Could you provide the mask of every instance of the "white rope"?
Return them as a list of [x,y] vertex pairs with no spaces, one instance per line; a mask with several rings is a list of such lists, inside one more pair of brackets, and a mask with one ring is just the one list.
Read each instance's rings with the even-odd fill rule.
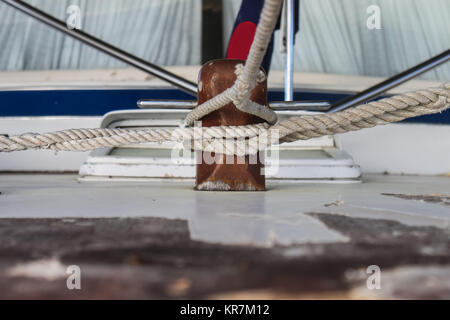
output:
[[260,66],[265,54],[278,18],[281,6],[282,0],[266,0],[263,7],[260,18],[251,47],[244,66],[237,76],[234,85],[213,98],[198,106],[188,114],[185,120],[185,126],[191,126],[197,120],[231,102],[235,105],[238,110],[257,116],[272,124],[277,123],[277,115],[273,110],[267,107],[250,100],[251,92],[254,88],[260,75]]
[[362,129],[399,121],[412,117],[440,112],[450,107],[450,82],[441,87],[418,91],[395,96],[333,113],[293,117],[275,124],[277,120],[275,112],[267,107],[250,100],[250,94],[257,82],[261,81],[260,65],[263,58],[280,10],[282,0],[266,0],[249,54],[244,67],[236,67],[237,78],[233,86],[194,109],[185,119],[185,123],[189,125],[232,101],[238,109],[256,115],[273,125],[260,124],[241,126],[226,126],[202,128],[185,128],[169,129],[159,128],[137,129],[75,129],[43,134],[30,133],[12,137],[0,136],[0,152],[6,152],[30,149],[49,149],[59,151],[85,151],[100,148],[111,147],[150,142],[162,143],[166,141],[181,142],[192,149],[231,155],[255,154],[273,144],[307,139]]
[[[261,83],[265,81],[266,79],[266,75],[263,70],[259,70],[256,80],[257,80],[257,83]],[[238,77],[242,75],[243,74],[244,66],[243,64],[237,64],[235,67],[235,73]]]
[[187,143],[192,149],[227,154],[253,154],[268,147],[272,144],[306,139],[358,130],[400,121],[413,117],[441,112],[450,107],[450,82],[440,87],[417,91],[394,96],[365,104],[335,113],[320,114],[289,118],[272,126],[265,123],[241,126],[198,127],[169,129],[161,128],[135,129],[75,129],[43,134],[35,134],[31,133],[12,137],[0,136],[0,151],[5,152],[39,148],[60,151],[84,151],[107,147],[115,147],[132,144],[151,142],[161,143],[167,141]]

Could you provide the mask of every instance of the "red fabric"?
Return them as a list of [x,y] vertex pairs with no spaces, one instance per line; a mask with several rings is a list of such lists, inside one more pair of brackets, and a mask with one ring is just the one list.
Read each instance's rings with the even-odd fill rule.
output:
[[248,21],[244,21],[237,26],[231,36],[228,47],[227,51],[226,58],[231,59],[239,59],[246,60],[254,37],[256,30],[256,24]]

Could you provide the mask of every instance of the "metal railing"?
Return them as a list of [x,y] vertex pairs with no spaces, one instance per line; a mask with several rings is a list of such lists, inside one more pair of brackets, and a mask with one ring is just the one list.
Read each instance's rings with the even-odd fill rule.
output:
[[343,110],[371,100],[391,89],[434,68],[450,60],[450,49],[423,62],[394,76],[371,87],[355,95],[353,95],[335,103],[329,111],[330,112],[335,112]]
[[[328,110],[330,106],[329,102],[325,101],[274,101],[269,103],[270,107],[275,111],[297,111],[301,110],[310,111],[320,111],[324,112]],[[142,99],[137,102],[138,107],[142,109],[162,109],[191,110],[197,106],[197,101],[177,100],[166,100]]]

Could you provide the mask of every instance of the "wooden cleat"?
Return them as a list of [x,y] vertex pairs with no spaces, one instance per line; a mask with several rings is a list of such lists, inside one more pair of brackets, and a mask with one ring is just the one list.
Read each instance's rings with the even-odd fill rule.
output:
[[[264,166],[264,160],[260,154],[252,157],[246,156],[241,157],[235,156],[217,155],[213,153],[198,151],[196,155],[197,157],[196,176],[196,185],[195,189],[209,191],[261,191],[265,190],[265,177],[262,173]],[[211,61],[205,64],[200,71],[198,83],[198,106],[224,91],[228,88],[232,87],[236,79],[235,69],[236,65],[246,63],[242,60],[234,60],[223,59]],[[234,126],[261,123],[265,121],[256,116],[239,111],[232,102],[207,115],[202,118],[202,126],[207,127],[225,125],[230,125]],[[266,79],[256,85],[251,94],[251,100],[263,105],[267,105],[267,81]],[[204,159],[212,159],[210,158],[220,159],[223,161],[217,161],[211,164],[206,163]]]

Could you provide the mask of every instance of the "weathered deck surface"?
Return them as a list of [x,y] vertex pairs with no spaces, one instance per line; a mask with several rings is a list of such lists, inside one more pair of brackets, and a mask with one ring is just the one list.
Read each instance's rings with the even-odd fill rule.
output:
[[[150,182],[78,183],[75,175],[12,175],[2,174],[0,181],[0,298],[310,298],[450,298],[450,177],[435,177],[367,175],[362,184],[298,184],[283,182],[268,182],[268,192],[245,193],[200,192],[192,190],[192,181],[179,182],[169,181]],[[70,265],[78,265],[81,269],[81,290],[67,290],[65,268]],[[381,269],[381,290],[366,289],[366,267],[377,264]]]

